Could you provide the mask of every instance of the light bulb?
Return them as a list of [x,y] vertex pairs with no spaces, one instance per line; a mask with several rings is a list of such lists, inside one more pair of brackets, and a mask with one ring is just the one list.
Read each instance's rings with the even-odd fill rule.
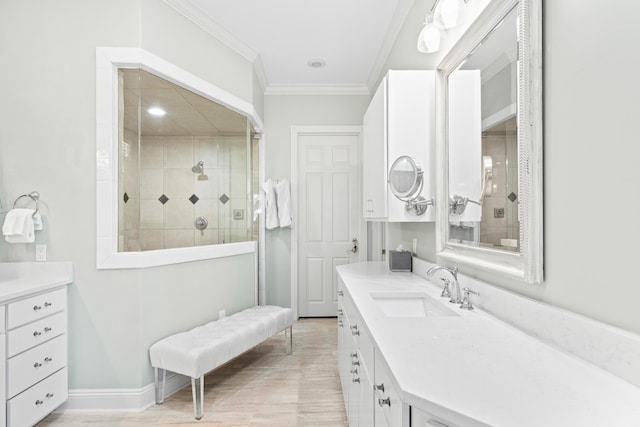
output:
[[457,25],[459,19],[460,11],[460,0],[441,0],[438,4],[435,10],[434,15],[434,21],[436,25],[442,28],[447,29],[451,28]]
[[166,115],[166,111],[163,109],[159,107],[152,107],[147,110],[147,112],[150,114],[157,117],[161,117],[165,115]]
[[443,29],[439,28],[431,21],[430,16],[428,16],[426,21],[427,23],[418,36],[417,49],[423,53],[430,53],[435,52],[441,49],[443,43],[446,38],[446,34]]

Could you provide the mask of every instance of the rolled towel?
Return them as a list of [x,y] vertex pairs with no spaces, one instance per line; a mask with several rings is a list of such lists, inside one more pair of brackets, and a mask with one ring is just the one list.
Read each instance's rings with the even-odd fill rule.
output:
[[2,227],[2,231],[6,241],[10,243],[32,243],[35,241],[34,230],[34,222],[33,217],[35,210],[31,209],[20,208],[16,209],[13,209],[8,212]]
[[280,227],[292,227],[293,223],[291,201],[291,192],[290,183],[285,179],[275,185],[275,188],[277,203],[278,218]]

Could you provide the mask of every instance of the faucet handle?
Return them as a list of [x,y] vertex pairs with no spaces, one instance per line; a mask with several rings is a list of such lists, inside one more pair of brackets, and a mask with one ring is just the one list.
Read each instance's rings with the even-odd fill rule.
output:
[[451,296],[449,286],[451,283],[450,279],[444,278],[439,279],[444,282],[443,289],[441,295],[442,298],[450,298]]
[[461,309],[472,310],[474,309],[470,299],[470,294],[480,295],[478,292],[474,291],[467,287],[465,287],[464,289],[463,287],[464,294],[464,298],[460,306]]

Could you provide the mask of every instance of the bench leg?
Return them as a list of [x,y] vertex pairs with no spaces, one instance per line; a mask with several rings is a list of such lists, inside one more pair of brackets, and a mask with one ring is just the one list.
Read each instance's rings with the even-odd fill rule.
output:
[[204,383],[204,375],[199,378],[191,378],[194,409],[195,420],[201,420],[203,416],[203,405]]
[[166,376],[166,370],[159,368],[154,368],[155,380],[155,396],[156,404],[161,405],[164,400],[164,392]]
[[285,330],[285,339],[287,343],[287,354],[292,354],[292,326],[291,326],[286,329]]

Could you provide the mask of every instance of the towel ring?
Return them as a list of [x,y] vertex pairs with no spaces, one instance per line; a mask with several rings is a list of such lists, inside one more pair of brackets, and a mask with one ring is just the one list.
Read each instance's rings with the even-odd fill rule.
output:
[[23,194],[16,198],[14,202],[13,207],[15,210],[17,202],[22,198],[27,197],[31,199],[35,202],[36,206],[35,211],[32,216],[35,216],[39,209],[39,200],[40,196],[39,192],[35,191],[30,192],[32,193],[27,194]]

